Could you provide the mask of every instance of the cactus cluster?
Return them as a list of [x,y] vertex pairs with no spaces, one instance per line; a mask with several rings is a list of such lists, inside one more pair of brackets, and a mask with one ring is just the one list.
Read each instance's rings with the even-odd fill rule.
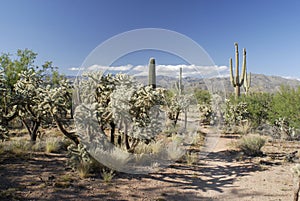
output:
[[[100,72],[93,72],[85,75],[86,78],[81,80],[78,86],[79,86],[80,96],[81,101],[76,109],[76,118],[78,123],[82,122],[80,118],[84,119],[87,114],[82,106],[91,104],[96,106],[91,111],[97,119],[98,125],[94,125],[104,130],[109,130],[110,136],[110,142],[118,146],[123,147],[127,150],[133,150],[139,141],[147,141],[151,140],[160,132],[161,122],[157,115],[159,115],[159,105],[164,105],[164,90],[158,88],[154,89],[155,85],[153,81],[150,86],[143,86],[134,81],[132,77],[125,74],[108,75],[104,75]],[[149,64],[155,64],[152,59]],[[152,77],[150,80],[155,81]]]

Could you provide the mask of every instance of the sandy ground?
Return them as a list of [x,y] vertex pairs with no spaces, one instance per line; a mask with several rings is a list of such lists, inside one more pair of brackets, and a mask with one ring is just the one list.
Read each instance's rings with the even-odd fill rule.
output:
[[188,165],[185,163],[177,163],[155,174],[143,175],[132,175],[121,173],[116,173],[116,175],[110,183],[105,183],[100,175],[92,175],[90,178],[80,179],[76,173],[66,166],[66,159],[65,154],[56,154],[32,153],[29,157],[25,157],[20,158],[2,154],[0,160],[0,200],[112,200],[120,201],[131,200],[161,200],[178,200],[196,201],[201,200],[208,201],[223,200],[238,201],[257,200],[262,201],[280,200],[284,201],[288,200],[292,200],[293,188],[293,176],[290,169],[294,164],[285,162],[282,160],[270,159],[269,154],[275,154],[299,149],[299,143],[294,143],[285,147],[281,144],[273,145],[269,144],[263,149],[267,156],[252,158],[245,158],[232,148],[231,144],[237,139],[224,136],[219,140],[217,145],[211,153],[204,159],[199,160],[195,165]]

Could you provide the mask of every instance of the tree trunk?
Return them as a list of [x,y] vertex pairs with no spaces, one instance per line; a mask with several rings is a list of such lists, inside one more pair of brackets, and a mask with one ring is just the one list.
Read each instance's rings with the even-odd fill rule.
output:
[[31,143],[32,142],[36,142],[37,134],[39,126],[40,126],[40,122],[38,121],[32,121],[33,124],[32,129],[28,124],[25,119],[21,119],[23,124],[26,128],[30,136]]
[[55,119],[56,124],[60,130],[64,135],[70,139],[77,145],[79,144],[79,141],[77,137],[75,132],[68,132],[64,127],[62,124],[55,115],[53,115],[54,121]]
[[37,122],[34,122],[34,124],[31,135],[31,140],[32,142],[36,142],[36,141],[38,130],[40,126],[40,122],[39,121],[35,121]]
[[175,117],[174,124],[174,128],[176,126],[179,116],[180,112],[177,112]]
[[128,150],[130,149],[129,140],[129,138],[127,132],[128,132],[127,129],[128,129],[127,124],[128,123],[124,122],[124,143],[127,151]]
[[113,144],[115,144],[115,128],[116,126],[114,122],[110,122],[111,129],[110,134],[110,142]]

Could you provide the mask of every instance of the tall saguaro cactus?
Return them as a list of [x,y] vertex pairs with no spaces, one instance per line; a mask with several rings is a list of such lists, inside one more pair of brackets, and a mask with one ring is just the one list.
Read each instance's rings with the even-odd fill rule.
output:
[[240,77],[239,72],[239,58],[238,43],[235,43],[235,57],[236,63],[235,70],[236,74],[234,77],[233,72],[232,58],[230,58],[230,79],[232,84],[235,89],[235,96],[238,97],[240,96],[240,87],[243,86],[244,81],[246,72],[246,50],[244,47],[243,52],[243,56],[242,73]]
[[149,72],[148,76],[149,82],[148,81],[149,86],[152,86],[155,90],[156,86],[156,71],[155,64],[155,60],[154,58],[150,58],[149,63]]

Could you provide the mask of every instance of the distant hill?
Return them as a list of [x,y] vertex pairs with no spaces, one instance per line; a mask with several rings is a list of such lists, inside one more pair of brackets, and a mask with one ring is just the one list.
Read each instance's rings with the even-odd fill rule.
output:
[[[281,85],[287,85],[293,88],[295,88],[300,87],[300,81],[295,79],[289,79],[278,76],[269,76],[261,74],[252,74],[251,77],[251,84],[250,91],[255,92],[259,91],[262,92],[274,93],[278,91],[279,90]],[[204,89],[206,90],[209,86],[208,86],[210,82],[213,83],[219,83],[223,85],[224,85],[225,92],[230,93],[234,91],[234,89],[231,84],[230,79],[229,77],[218,77],[205,80],[204,79],[187,77],[183,79],[183,83],[186,85],[197,88]],[[169,86],[177,81],[177,79],[164,76],[158,76],[157,79],[157,84],[164,87]],[[240,90],[243,92],[243,89]]]
[[[251,84],[250,91],[255,92],[259,92],[257,91],[263,92],[274,93],[278,91],[282,85],[287,85],[293,88],[295,88],[300,87],[300,81],[298,80],[293,79],[289,79],[278,76],[269,76],[261,74],[252,74],[251,77]],[[229,77],[223,77],[225,78],[220,78],[222,81],[227,92],[232,92],[235,90],[234,89],[231,84],[230,79]],[[215,79],[219,79],[217,78],[212,78]]]
[[[261,74],[251,74],[251,86],[250,91],[257,91],[273,93],[278,91],[281,85],[286,85],[290,86],[294,88],[300,87],[300,81],[295,79],[289,79],[278,76],[269,76]],[[214,83],[218,82],[222,84],[227,93],[235,91],[230,82],[230,77],[221,77],[211,78],[206,80],[199,78],[195,78],[187,77],[182,80],[185,86],[198,88],[206,90],[209,87],[207,83],[211,82]],[[157,76],[156,80],[158,85],[162,87],[167,87],[174,86],[178,80],[174,77],[162,76]],[[136,77],[136,80],[146,85],[148,81],[146,76]],[[72,81],[75,79],[75,76],[68,76],[66,77]],[[243,89],[240,90],[243,91]]]

